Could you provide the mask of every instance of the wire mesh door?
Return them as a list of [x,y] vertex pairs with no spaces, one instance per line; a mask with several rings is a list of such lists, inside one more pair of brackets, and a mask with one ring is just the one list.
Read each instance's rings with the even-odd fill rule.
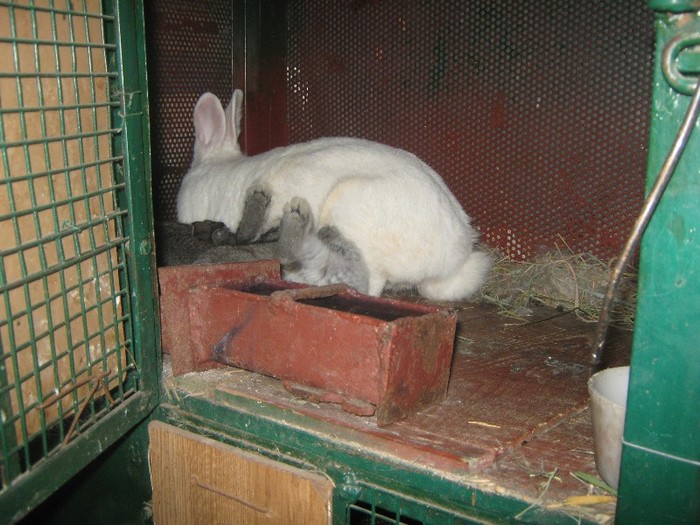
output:
[[142,7],[138,2],[58,1],[0,2],[0,392],[2,461],[0,465],[2,514],[13,520],[27,511],[28,493],[37,503],[144,416],[155,400],[155,309],[151,269],[152,251],[146,115]]

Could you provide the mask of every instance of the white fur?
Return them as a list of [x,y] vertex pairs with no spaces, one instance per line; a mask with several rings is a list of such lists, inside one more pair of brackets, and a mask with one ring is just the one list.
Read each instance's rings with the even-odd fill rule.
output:
[[262,232],[279,226],[285,204],[296,196],[304,197],[310,205],[318,230],[326,225],[334,225],[343,236],[357,246],[369,270],[369,295],[379,295],[386,286],[416,285],[422,295],[435,300],[458,300],[472,295],[480,288],[490,267],[490,260],[485,254],[471,251],[477,235],[463,209],[437,173],[413,154],[373,142],[351,138],[325,138],[274,150],[252,157],[243,156],[237,141],[240,130],[242,93],[237,89],[225,111],[216,97],[208,92],[201,96],[195,108],[194,117],[196,135],[193,164],[183,180],[177,199],[178,221],[185,223],[206,220],[221,221],[234,233],[238,228],[247,191],[253,186],[263,186],[272,195]]

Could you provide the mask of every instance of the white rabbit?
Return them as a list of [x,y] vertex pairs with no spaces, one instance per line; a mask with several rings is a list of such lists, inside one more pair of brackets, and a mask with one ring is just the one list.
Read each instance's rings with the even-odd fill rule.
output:
[[477,235],[463,209],[437,173],[413,154],[383,145],[355,138],[325,138],[273,150],[251,157],[243,155],[239,146],[242,92],[237,89],[225,111],[216,96],[208,92],[200,97],[194,109],[195,140],[193,164],[183,180],[177,199],[178,221],[186,223],[209,220],[222,222],[234,233],[238,242],[256,241],[267,232],[278,229],[280,258],[284,277],[289,280],[311,284],[346,283],[369,295],[379,295],[385,287],[416,287],[421,295],[433,300],[459,300],[474,295],[485,279],[492,261],[485,253],[472,250]]

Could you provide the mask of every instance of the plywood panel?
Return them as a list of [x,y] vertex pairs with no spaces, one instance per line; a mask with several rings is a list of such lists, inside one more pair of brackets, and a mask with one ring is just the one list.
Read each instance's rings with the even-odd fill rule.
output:
[[196,524],[271,525],[321,525],[330,523],[331,512],[332,482],[325,477],[270,460],[160,422],[154,422],[149,425],[150,445],[149,454],[153,492],[154,523],[162,525]]

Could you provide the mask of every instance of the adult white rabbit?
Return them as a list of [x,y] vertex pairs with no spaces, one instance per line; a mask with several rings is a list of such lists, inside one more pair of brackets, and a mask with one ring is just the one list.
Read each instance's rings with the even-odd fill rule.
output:
[[412,153],[356,138],[325,138],[277,149],[251,157],[242,154],[238,141],[240,131],[242,92],[236,89],[225,111],[215,94],[204,93],[194,108],[195,141],[193,162],[181,185],[177,200],[178,221],[185,223],[208,220],[223,222],[241,243],[259,240],[265,233],[278,229],[279,253],[284,278],[315,285],[344,282],[369,295],[379,295],[385,287],[416,287],[421,295],[433,300],[460,300],[473,295],[485,280],[491,261],[485,253],[472,250],[477,235],[463,209],[437,173]]

